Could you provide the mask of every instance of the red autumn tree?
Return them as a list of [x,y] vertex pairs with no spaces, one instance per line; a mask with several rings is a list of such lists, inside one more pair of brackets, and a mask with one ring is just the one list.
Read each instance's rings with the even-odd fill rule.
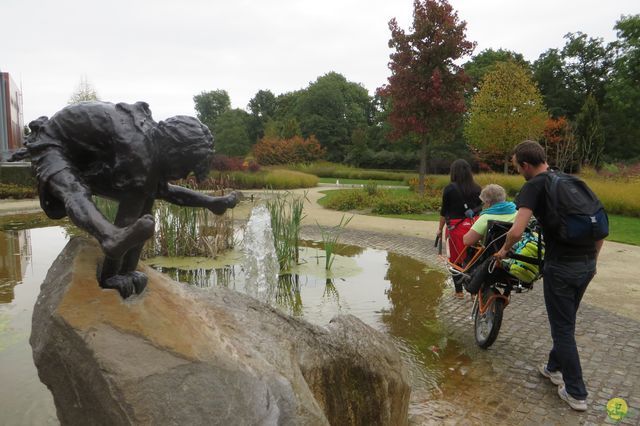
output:
[[548,118],[545,123],[544,134],[544,140],[546,147],[547,158],[549,163],[553,166],[561,170],[566,170],[573,162],[577,147],[576,141],[571,123],[563,116],[556,118]]
[[400,28],[395,18],[388,23],[392,34],[388,46],[395,50],[390,56],[389,67],[392,75],[388,78],[388,84],[378,89],[379,94],[391,100],[392,109],[389,115],[389,120],[393,128],[392,138],[396,139],[406,136],[416,140],[420,146],[419,192],[424,194],[424,177],[426,172],[427,146],[433,140],[443,140],[451,134],[465,109],[463,91],[468,80],[461,67],[453,62],[472,52],[475,44],[466,40],[466,22],[458,20],[457,14],[446,0],[414,0],[413,24],[409,33]]
[[289,139],[281,139],[268,136],[263,137],[253,148],[253,153],[259,164],[266,165],[308,163],[322,159],[326,155],[326,151],[321,145],[315,136],[311,135],[309,138],[305,139],[299,136],[295,136]]

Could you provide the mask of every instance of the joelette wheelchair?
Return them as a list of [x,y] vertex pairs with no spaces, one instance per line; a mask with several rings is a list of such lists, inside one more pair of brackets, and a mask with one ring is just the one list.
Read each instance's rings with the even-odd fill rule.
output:
[[448,261],[448,268],[454,280],[460,280],[467,291],[475,295],[472,310],[472,318],[474,322],[475,340],[480,347],[486,349],[494,343],[501,327],[503,310],[509,303],[512,291],[518,293],[532,289],[534,283],[541,275],[544,253],[544,245],[539,227],[534,220],[530,223],[519,242],[515,244],[507,259],[499,261],[493,256],[503,245],[508,231],[512,226],[511,222],[489,221],[487,233],[483,243],[475,246],[468,246],[453,263]]

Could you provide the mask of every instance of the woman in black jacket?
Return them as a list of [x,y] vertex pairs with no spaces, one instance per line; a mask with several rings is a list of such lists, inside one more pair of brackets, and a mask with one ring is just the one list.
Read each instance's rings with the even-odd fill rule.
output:
[[[444,188],[443,193],[440,222],[437,233],[438,238],[442,236],[442,229],[446,225],[446,234],[449,244],[449,261],[454,262],[464,250],[463,236],[471,227],[477,214],[481,210],[482,203],[479,197],[482,188],[474,180],[469,163],[463,159],[458,159],[452,163],[450,170],[450,177],[451,183]],[[462,284],[454,278],[456,297],[463,298]]]

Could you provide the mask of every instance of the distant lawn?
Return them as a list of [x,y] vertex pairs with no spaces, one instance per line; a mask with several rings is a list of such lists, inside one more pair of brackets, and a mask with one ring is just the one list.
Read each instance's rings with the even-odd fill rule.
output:
[[324,183],[335,184],[337,179],[341,185],[366,185],[370,183],[374,183],[378,185],[387,186],[407,186],[403,181],[389,180],[377,180],[355,179],[339,179],[328,177],[323,177],[319,178],[319,183]]
[[[610,225],[610,234],[607,240],[628,244],[640,246],[640,218],[616,215],[609,215]],[[440,216],[437,212],[430,212],[422,214],[392,215],[377,215],[370,212],[363,212],[363,214],[385,217],[414,220],[431,221],[438,221]],[[328,190],[321,192],[326,195],[317,202],[321,205],[325,207],[332,197],[337,196],[339,192],[349,190]],[[394,189],[389,192],[401,195],[411,192],[407,189]]]
[[610,234],[607,240],[636,245],[640,245],[640,218],[630,217],[615,215],[609,215],[610,227]]

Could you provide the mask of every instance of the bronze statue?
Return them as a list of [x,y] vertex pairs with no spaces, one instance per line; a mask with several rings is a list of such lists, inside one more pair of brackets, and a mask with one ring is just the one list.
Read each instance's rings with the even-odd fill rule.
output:
[[[207,176],[213,151],[213,138],[208,128],[195,118],[186,116],[177,116],[158,123],[153,120],[147,103],[139,102],[134,104],[99,102],[83,102],[65,107],[50,118],[41,117],[28,124],[31,131],[25,142],[25,147],[15,153],[8,161],[16,161],[29,157],[36,172],[41,207],[50,218],[59,219],[68,215],[72,222],[88,232],[98,240],[105,255],[104,262],[98,272],[100,287],[118,290],[123,298],[142,292],[146,285],[147,276],[135,270],[145,241],[154,234],[155,223],[151,211],[156,198],[183,206],[204,207],[219,215],[238,204],[238,197],[235,192],[223,197],[215,197],[168,183],[173,180],[184,178],[192,172],[199,181]],[[92,193],[120,202],[114,224],[110,223],[92,202]]]

